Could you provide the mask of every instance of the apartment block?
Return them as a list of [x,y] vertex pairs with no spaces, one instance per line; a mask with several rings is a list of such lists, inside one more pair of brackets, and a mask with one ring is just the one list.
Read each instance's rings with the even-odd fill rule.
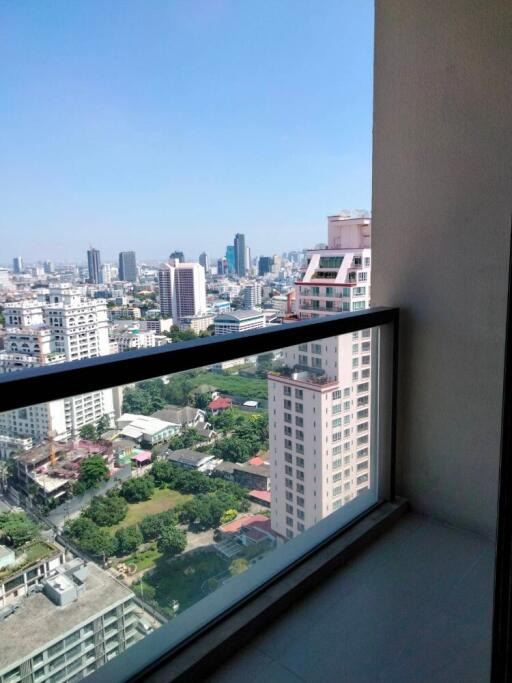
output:
[[159,285],[160,307],[162,315],[170,317],[177,323],[183,318],[198,315],[206,312],[206,289],[205,270],[200,264],[191,262],[181,262],[177,259],[172,259],[169,263],[165,263],[159,270]]
[[[293,538],[370,487],[369,449],[371,361],[371,330],[364,331],[283,349],[283,367],[281,372],[269,374],[269,421],[272,486],[272,528],[284,537]],[[370,249],[371,219],[348,219],[341,216],[331,216],[328,220],[329,243],[327,249],[309,250],[301,279],[296,282],[296,309],[298,318],[303,319],[363,309],[369,307],[371,253]]]
[[[106,304],[103,299],[88,299],[81,288],[62,284],[50,288],[47,302],[22,301],[5,305],[4,313],[6,321],[6,348],[0,355],[0,372],[10,372],[29,367],[106,355],[110,353]],[[113,415],[112,390],[103,390],[0,414],[0,434],[12,437],[30,437],[36,441],[51,437],[58,439],[68,438],[77,435],[83,425],[96,422],[104,415]]]
[[9,604],[0,610],[0,636],[2,643],[0,658],[0,683],[25,683],[32,681],[47,683],[58,681],[64,683],[81,679],[136,642],[141,636],[137,629],[138,621],[133,594],[129,589],[93,564],[76,559],[55,569],[46,576],[42,582],[15,603]]

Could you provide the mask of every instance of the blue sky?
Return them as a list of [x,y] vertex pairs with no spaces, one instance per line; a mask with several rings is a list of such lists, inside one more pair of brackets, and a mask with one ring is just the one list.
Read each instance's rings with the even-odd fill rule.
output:
[[175,248],[196,259],[202,249],[217,257],[236,232],[244,232],[255,256],[310,246],[326,239],[326,216],[345,208],[371,208],[371,143],[373,35],[373,2],[369,0],[62,0],[16,0],[0,4],[0,261],[6,262],[19,253],[28,260],[83,261],[89,243],[100,249],[103,261],[115,258],[120,250],[135,249],[139,258],[163,259]]

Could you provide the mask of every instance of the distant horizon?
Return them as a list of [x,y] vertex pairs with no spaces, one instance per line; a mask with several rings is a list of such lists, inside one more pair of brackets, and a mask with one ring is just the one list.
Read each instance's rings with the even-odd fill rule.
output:
[[290,251],[290,244],[308,248],[326,238],[327,217],[347,207],[371,207],[372,105],[373,93],[373,0],[327,0],[319,5],[302,0],[254,5],[233,0],[191,0],[185,3],[127,1],[107,8],[98,0],[55,0],[49,3],[1,3],[0,61],[13,66],[3,75],[0,127],[4,131],[0,164],[0,235],[4,260],[20,254],[27,263],[50,260],[61,263],[83,263],[89,244],[99,249],[105,262],[115,262],[119,251],[134,250],[140,260],[161,261],[178,248],[195,258],[205,250],[213,260],[221,256],[237,232],[244,233],[254,256]]

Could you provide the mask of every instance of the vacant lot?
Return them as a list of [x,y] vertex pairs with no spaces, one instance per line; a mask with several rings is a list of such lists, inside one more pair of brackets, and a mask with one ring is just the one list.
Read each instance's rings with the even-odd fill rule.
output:
[[189,495],[184,495],[176,491],[168,489],[156,489],[150,500],[137,503],[131,503],[126,517],[118,524],[107,528],[115,532],[118,528],[132,526],[138,523],[146,516],[166,511],[175,507],[179,504],[188,500],[193,496]]
[[268,393],[267,380],[258,378],[253,379],[234,375],[226,375],[210,372],[205,372],[199,374],[193,378],[193,383],[195,387],[201,384],[208,384],[216,387],[220,392],[247,397],[247,399],[267,399]]

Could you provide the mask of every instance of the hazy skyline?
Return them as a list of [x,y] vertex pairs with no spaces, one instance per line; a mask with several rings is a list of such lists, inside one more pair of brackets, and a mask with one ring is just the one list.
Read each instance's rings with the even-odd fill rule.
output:
[[84,261],[89,244],[99,249],[104,261],[115,261],[120,250],[135,250],[139,259],[162,259],[177,248],[196,259],[203,249],[213,258],[221,255],[236,232],[244,233],[253,255],[276,253],[313,245],[326,238],[326,216],[346,208],[371,209],[371,156],[373,32],[373,3],[369,0],[324,0],[320,3],[300,0],[260,3],[233,1],[146,2],[129,0],[111,3],[57,0],[43,3],[3,3],[0,7],[0,53],[2,92],[0,103],[0,210],[1,261],[8,262],[17,254],[27,260]]

